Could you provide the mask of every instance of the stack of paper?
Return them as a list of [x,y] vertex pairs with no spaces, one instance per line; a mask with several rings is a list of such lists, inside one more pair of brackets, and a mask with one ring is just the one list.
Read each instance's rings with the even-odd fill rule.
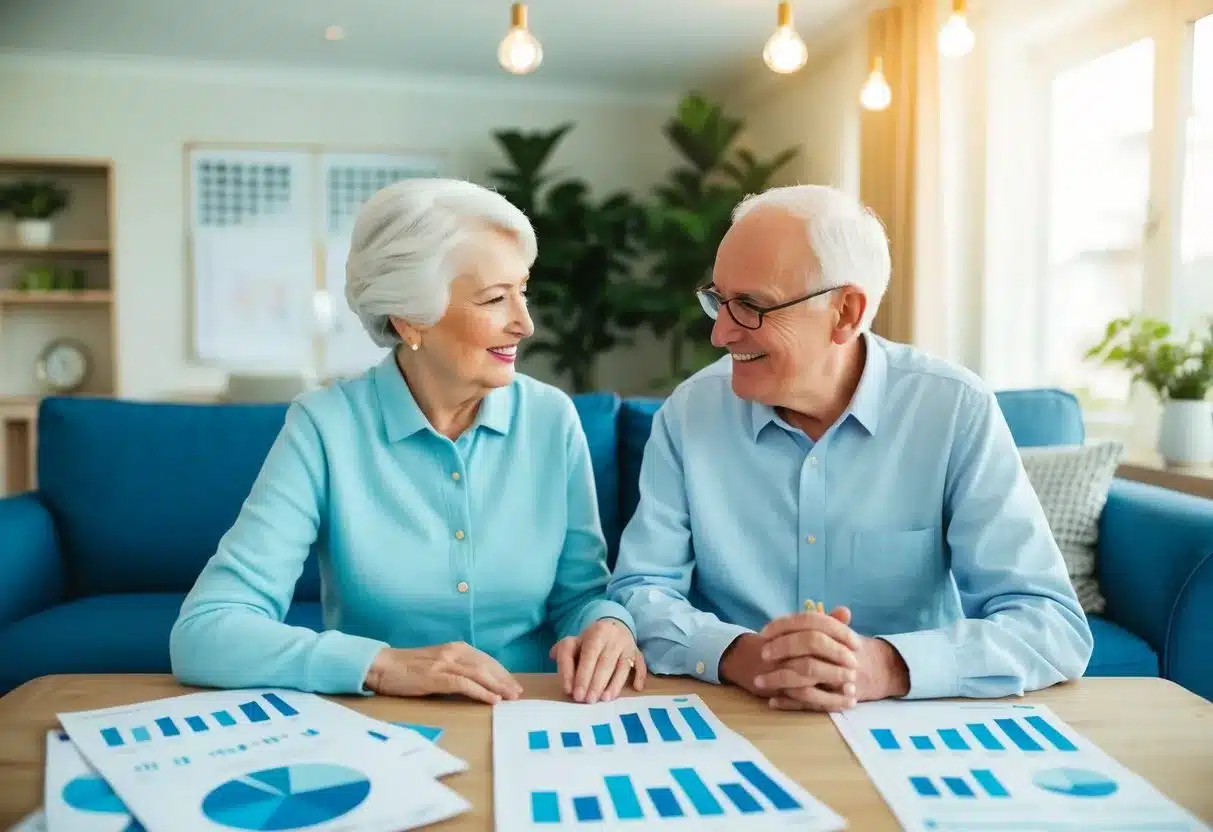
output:
[[690,829],[731,829],[794,828],[808,832],[844,829],[844,820],[780,771],[744,737],[726,727],[696,695],[632,697],[593,705],[523,700],[496,704],[493,717],[494,802],[497,832],[519,829],[588,828],[634,829],[674,825]]
[[56,832],[215,832],[219,830],[308,830],[314,832],[356,829],[377,832],[411,829],[444,820],[469,810],[468,802],[436,779],[466,769],[467,764],[408,727],[376,720],[312,694],[274,688],[200,693],[99,710],[58,714],[62,730],[48,731],[43,814],[29,817],[22,829]]

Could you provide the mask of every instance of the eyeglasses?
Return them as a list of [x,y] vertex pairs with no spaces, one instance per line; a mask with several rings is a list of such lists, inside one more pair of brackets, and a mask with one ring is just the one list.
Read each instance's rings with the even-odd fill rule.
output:
[[696,294],[704,311],[712,320],[716,320],[722,306],[727,307],[729,314],[737,324],[747,329],[756,330],[761,327],[765,315],[809,300],[842,287],[835,286],[819,290],[801,297],[768,307],[759,306],[747,300],[736,298],[727,301],[709,285],[696,289]]

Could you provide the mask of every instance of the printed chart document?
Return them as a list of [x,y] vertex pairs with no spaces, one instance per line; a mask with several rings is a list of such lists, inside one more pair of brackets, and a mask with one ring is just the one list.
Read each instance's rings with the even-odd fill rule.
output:
[[1113,832],[1187,832],[1209,828],[1072,729],[1044,705],[981,703],[907,702],[866,702],[847,712],[830,715],[903,827],[908,830],[1066,830],[1095,829]]
[[497,832],[527,829],[643,829],[647,828],[734,829],[792,828],[808,831],[845,829],[844,820],[773,766],[750,742],[721,723],[698,696],[634,696],[593,705],[537,700],[506,701],[493,706],[494,807]]
[[[152,832],[214,832],[225,829],[393,832],[423,826],[458,815],[471,807],[462,797],[431,777],[414,762],[433,752],[445,753],[414,731],[374,720],[314,695],[284,690],[258,689],[200,693],[92,711],[58,714],[61,725],[86,761],[103,777],[137,820]],[[409,744],[425,750],[406,755]]]
[[85,760],[67,734],[58,730],[50,730],[46,737],[46,765],[44,781],[44,806],[46,827],[53,832],[72,830],[76,832],[144,832],[144,828],[133,816],[105,779]]
[[39,808],[22,819],[14,826],[10,828],[9,832],[48,832],[45,811]]

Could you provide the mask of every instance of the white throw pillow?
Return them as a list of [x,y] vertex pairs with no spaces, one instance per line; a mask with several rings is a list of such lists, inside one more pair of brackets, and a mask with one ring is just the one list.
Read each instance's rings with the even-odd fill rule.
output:
[[1042,505],[1051,531],[1061,551],[1081,606],[1087,613],[1102,613],[1106,605],[1097,580],[1096,559],[1099,523],[1113,479],[1125,453],[1123,444],[1116,441],[1097,441],[1079,446],[1056,446],[1019,449],[1029,479]]

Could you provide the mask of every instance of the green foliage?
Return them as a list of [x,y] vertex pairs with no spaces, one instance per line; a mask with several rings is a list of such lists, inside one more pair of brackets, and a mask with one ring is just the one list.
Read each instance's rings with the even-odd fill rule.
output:
[[684,97],[675,116],[664,125],[663,133],[680,155],[683,162],[668,174],[668,180],[656,187],[649,207],[646,246],[653,259],[654,290],[641,300],[638,312],[643,323],[669,344],[668,376],[654,383],[659,387],[671,387],[718,356],[709,345],[711,323],[701,311],[693,290],[709,281],[717,247],[729,227],[733,208],[746,196],[767,189],[777,172],[797,156],[797,148],[787,149],[764,161],[745,148],[733,149],[745,123],[727,114],[720,106],[695,93]]
[[0,213],[7,213],[19,220],[45,220],[51,218],[68,206],[69,196],[67,191],[51,182],[31,181],[20,181],[7,186],[0,186]]
[[499,130],[493,133],[510,166],[490,173],[492,183],[504,197],[527,213],[538,235],[539,253],[530,275],[528,297],[538,333],[524,345],[524,355],[548,354],[556,371],[569,378],[574,393],[594,390],[597,361],[601,354],[628,342],[626,333],[637,326],[640,316],[633,310],[639,292],[628,282],[634,261],[642,253],[644,210],[628,194],[618,191],[596,201],[585,182],[574,178],[558,179],[546,170],[552,155],[572,125],[566,123],[548,131]]
[[1164,402],[1171,400],[1204,400],[1213,386],[1213,318],[1207,333],[1203,336],[1194,331],[1183,341],[1174,339],[1171,324],[1148,317],[1128,317],[1113,320],[1107,326],[1104,338],[1087,352],[1086,358],[1099,358],[1103,364],[1118,364],[1130,371],[1134,382],[1145,384]]

